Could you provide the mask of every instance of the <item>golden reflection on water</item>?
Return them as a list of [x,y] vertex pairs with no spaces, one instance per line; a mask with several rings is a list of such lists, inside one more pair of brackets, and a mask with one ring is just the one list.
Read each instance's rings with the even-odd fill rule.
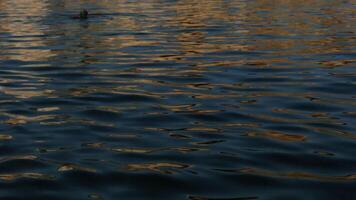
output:
[[[332,35],[339,30],[343,30],[350,33],[354,32],[355,25],[351,22],[352,18],[344,17],[353,12],[351,8],[347,9],[343,9],[343,13],[330,15],[313,15],[313,9],[325,7],[329,9],[323,11],[337,13],[340,5],[341,1],[315,1],[311,0],[307,1],[287,1],[277,0],[275,1],[260,1],[248,4],[247,9],[255,11],[248,14],[248,22],[261,22],[269,18],[268,22],[270,26],[269,25],[251,28],[249,31],[257,34],[275,35],[292,36],[304,36],[306,37],[314,35]],[[344,46],[340,45],[340,39],[330,36],[320,37],[317,39],[302,39],[294,40],[290,39],[280,40],[259,40],[258,46],[255,47],[261,50],[278,49],[280,54],[306,54],[345,52]],[[275,25],[280,22],[283,22],[283,26],[279,27]],[[316,25],[323,27],[315,31]],[[305,48],[294,48],[299,46],[307,47]],[[263,11],[263,15],[257,13]],[[309,11],[311,12],[305,12],[305,10]],[[284,49],[287,51],[280,51]]]
[[[154,2],[138,2],[118,1],[114,3],[107,1],[93,1],[92,4],[104,8],[109,12],[124,13],[145,14],[148,21],[155,19],[163,27],[178,27],[182,29],[210,27],[209,21],[218,21],[233,22],[240,25],[237,29],[232,27],[231,32],[240,31],[242,35],[257,34],[261,35],[288,36],[315,34],[321,35],[342,29],[353,33],[353,27],[348,18],[341,18],[346,15],[336,15],[340,1],[327,2],[323,1],[315,1],[322,7],[327,5],[331,8],[322,12],[333,13],[332,18],[313,15],[299,10],[305,10],[310,5],[315,5],[314,1],[297,2],[285,1],[269,1],[247,2],[241,1],[237,3],[232,1],[209,1],[203,2],[196,0],[193,1],[183,1],[173,4],[163,4],[164,9],[158,11]],[[208,38],[225,41],[230,35],[209,36],[203,31],[183,32],[171,39],[178,43],[182,55],[172,55],[175,60],[179,58],[183,63],[184,57],[204,53],[233,50],[246,51],[253,49],[257,51],[264,50],[278,49],[279,53],[298,54],[308,54],[338,52],[345,50],[339,43],[338,39],[330,37],[313,40],[300,40],[288,39],[284,40],[262,39],[258,41],[258,45],[249,45],[245,39],[241,39],[239,43],[223,44],[212,44],[208,42]],[[17,0],[15,1],[4,1],[0,5],[3,11],[17,18],[22,17],[20,21],[15,20],[2,22],[0,29],[14,35],[42,35],[49,32],[43,29],[59,27],[44,26],[40,24],[42,20],[31,20],[24,24],[25,17],[33,16],[44,18],[51,18],[50,9],[67,9],[74,6],[64,0],[63,5],[55,5],[48,1],[37,0],[25,1]],[[50,42],[39,38],[26,38],[26,41],[7,42],[6,46],[19,47],[19,49],[8,50],[7,59],[12,59],[26,61],[45,61],[57,54],[65,53],[63,51],[47,49],[29,49],[33,47],[40,47],[45,46]],[[165,42],[167,37],[164,33],[161,41],[152,41],[133,35],[122,35],[108,36],[96,43],[97,48],[106,47],[126,48],[132,46],[154,46]],[[89,25],[88,31],[94,31],[108,26],[125,28],[127,32],[144,31],[151,25],[135,17],[123,16],[112,20],[106,20],[99,24]],[[257,24],[264,23],[265,17],[269,17],[270,26],[243,26],[250,23]],[[149,58],[149,60],[156,61],[172,57],[161,57],[166,54],[157,54]],[[83,35],[79,40],[96,40],[90,34]],[[314,33],[316,23],[324,27],[320,33]],[[329,63],[338,62],[337,65],[350,63],[346,61],[324,61]],[[230,8],[239,9],[233,15],[229,12]],[[161,17],[157,19],[152,17],[162,11]],[[102,54],[113,55],[114,52],[107,51]],[[69,28],[65,24],[60,26],[65,30]],[[176,13],[171,16],[163,15],[166,13]],[[302,45],[310,48],[294,48]],[[116,55],[123,55],[121,51],[116,51]],[[27,5],[25,9],[21,9],[20,5]],[[351,9],[342,11],[352,13]],[[283,26],[274,25],[281,22]],[[263,16],[258,12],[264,12]],[[260,61],[248,61],[252,63]],[[284,49],[289,51],[280,51]]]
[[299,142],[306,141],[306,136],[300,135],[287,134],[275,131],[270,132],[254,133],[247,133],[247,136],[252,137],[265,137],[267,138],[280,140],[284,141],[295,142]]
[[0,134],[0,141],[8,140],[12,140],[14,138],[10,135],[4,134]]
[[14,156],[2,158],[0,159],[0,163],[2,163],[15,160],[34,160],[38,158],[37,156],[31,155],[25,155],[23,156]]
[[0,180],[3,181],[13,181],[17,179],[23,178],[32,179],[50,180],[54,180],[55,178],[55,177],[50,175],[39,173],[27,172],[29,173],[25,173],[7,174],[0,174]]
[[285,173],[281,172],[277,172],[259,169],[253,168],[247,168],[239,170],[241,173],[265,176],[278,177],[286,178],[299,179],[308,179],[324,181],[352,181],[356,180],[356,175],[352,174],[344,176],[324,176],[316,174],[309,173],[303,172],[287,172]]
[[127,170],[134,171],[143,171],[148,170],[163,173],[167,174],[171,174],[175,172],[173,171],[176,169],[184,169],[190,167],[192,167],[191,166],[187,164],[177,163],[171,163],[166,162],[162,163],[152,163],[134,164],[130,164],[127,166]]
[[1,59],[10,59],[24,61],[48,61],[48,58],[54,56],[53,52],[48,49],[41,49],[37,48],[47,46],[44,40],[37,36],[43,36],[45,27],[40,24],[40,18],[45,18],[48,14],[48,2],[41,0],[16,0],[14,1],[0,1],[0,7],[2,12],[7,13],[8,17],[0,20],[0,31],[9,33],[13,37],[19,36],[20,37],[10,39],[16,41],[0,42],[1,46],[6,46],[7,48],[0,51],[1,55],[0,56]]
[[[203,3],[197,0],[162,4],[163,9],[157,9],[154,1],[144,2],[112,1],[89,1],[94,5],[104,9],[109,13],[121,13],[144,14],[145,20],[131,16],[112,16],[104,19],[98,23],[89,23],[83,27],[75,23],[60,23],[56,25],[43,25],[43,19],[52,18],[51,11],[64,11],[73,7],[71,3],[64,1],[58,4],[50,1],[33,0],[29,1],[17,0],[15,1],[1,1],[0,6],[3,12],[11,17],[1,19],[0,30],[14,36],[27,36],[23,38],[12,38],[16,41],[2,43],[2,45],[12,48],[0,50],[2,59],[9,59],[23,61],[51,61],[51,57],[66,55],[66,44],[51,37],[57,31],[62,35],[76,36],[79,43],[89,49],[106,50],[83,53],[85,63],[105,63],[105,59],[96,59],[97,55],[111,57],[133,55],[123,50],[132,47],[163,46],[170,43],[174,44],[175,52],[167,54],[163,50],[151,55],[144,52],[136,52],[136,56],[141,58],[128,57],[123,60],[112,60],[113,63],[124,64],[143,64],[149,62],[155,63],[166,61],[191,64],[192,68],[178,70],[167,67],[159,67],[153,68],[137,67],[132,71],[117,69],[90,71],[86,72],[93,75],[108,76],[113,74],[124,75],[143,75],[143,78],[136,79],[134,85],[111,88],[97,87],[75,88],[63,92],[74,96],[82,96],[98,92],[106,92],[116,94],[127,94],[138,93],[142,96],[161,98],[165,96],[178,95],[191,96],[198,99],[210,99],[233,98],[242,97],[239,93],[212,94],[208,91],[220,87],[224,87],[232,89],[253,87],[253,85],[189,83],[180,84],[171,82],[159,82],[150,78],[158,76],[170,76],[174,77],[199,75],[206,72],[208,67],[238,67],[285,68],[296,67],[292,65],[278,65],[282,63],[292,63],[292,60],[280,57],[285,54],[310,55],[323,53],[348,52],[347,46],[340,46],[342,42],[354,43],[355,41],[341,41],[342,39],[330,36],[308,39],[309,36],[331,35],[340,29],[345,33],[354,33],[354,26],[346,16],[353,13],[352,9],[343,9],[343,13],[337,14],[340,1],[306,1],[302,3],[282,0],[250,2],[240,1],[207,1]],[[246,52],[251,51],[273,51],[276,56],[268,58],[257,57],[248,59],[233,60],[207,61],[200,59],[193,63],[186,59],[214,52],[238,51]],[[36,87],[24,87],[18,88],[0,87],[0,92],[21,99],[25,99],[53,95],[53,90],[41,90]],[[220,112],[220,110],[200,110],[180,105],[161,106],[173,112],[208,113]],[[322,60],[314,63],[329,67],[351,66],[356,60],[344,59],[346,60]],[[222,34],[209,35],[208,28],[219,30],[219,27],[212,26],[217,21],[238,24]],[[156,86],[168,86],[176,88],[170,91],[157,93],[149,92],[136,84],[138,83]],[[260,115],[259,118],[277,122],[300,123],[300,120],[286,119]],[[259,92],[249,95],[253,97],[259,97],[272,95],[279,96],[295,96],[299,94]],[[181,31],[176,34],[170,34],[149,29],[158,26],[164,28],[171,27]],[[115,34],[105,36],[98,40],[98,35],[88,34],[102,30],[115,33],[122,31],[129,34]],[[29,120],[22,117],[15,117],[5,122],[12,124],[20,124]],[[320,12],[331,15],[313,15],[312,10],[317,7],[329,7]],[[259,38],[255,35],[270,36],[286,36],[284,40],[276,40],[272,38]],[[32,79],[37,79],[38,73],[34,71],[23,75]],[[58,108],[38,108],[38,112],[48,112],[58,110]],[[155,33],[155,36],[143,37],[131,33]],[[49,45],[64,45],[64,48],[41,48]],[[15,79],[2,79],[0,83],[15,83]],[[320,25],[319,32],[315,32],[315,25]],[[190,88],[197,90],[189,92],[182,89]],[[306,36],[301,39],[293,39],[294,36]],[[43,78],[42,83],[50,82],[50,79]],[[75,5],[75,8],[85,5],[81,3]],[[41,118],[35,118],[31,121],[41,121]],[[231,14],[230,9],[239,10]],[[64,17],[58,20],[69,21]],[[31,37],[47,35],[50,37]],[[226,43],[231,36],[231,43]],[[310,10],[310,12],[301,12],[305,10]],[[170,16],[166,13],[175,13]],[[79,33],[82,28],[86,30]],[[281,76],[273,78],[286,78]],[[155,17],[159,13],[159,18]]]
[[3,123],[14,125],[24,124],[34,122],[41,122],[46,121],[57,118],[59,117],[56,115],[42,115],[29,117],[21,115],[15,115],[7,113],[0,113],[7,116],[11,118],[6,120]]
[[65,172],[75,170],[83,171],[87,172],[96,173],[96,170],[94,169],[83,167],[73,164],[64,164],[62,165],[58,168],[59,173],[60,172]]

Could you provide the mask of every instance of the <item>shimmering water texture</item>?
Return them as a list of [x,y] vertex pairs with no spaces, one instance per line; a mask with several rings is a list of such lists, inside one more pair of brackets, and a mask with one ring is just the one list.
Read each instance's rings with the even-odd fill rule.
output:
[[[87,199],[96,200],[139,200],[143,199],[188,200],[233,200],[356,199],[356,112],[355,1],[350,0],[258,0],[161,0],[133,1],[117,0],[1,0],[0,5],[0,199],[67,200]],[[84,7],[89,11],[89,18],[84,20],[72,18]]]

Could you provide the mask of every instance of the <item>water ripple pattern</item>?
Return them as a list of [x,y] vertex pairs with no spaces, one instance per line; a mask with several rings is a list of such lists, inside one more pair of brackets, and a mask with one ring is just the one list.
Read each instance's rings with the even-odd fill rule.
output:
[[[293,199],[356,199],[356,106],[355,1],[307,0],[303,1],[263,0],[258,1],[240,0],[142,0],[93,0],[89,1],[71,0],[2,0],[0,4],[0,199],[103,200],[126,199],[212,200]],[[83,8],[89,9],[89,18],[84,20],[71,18]]]

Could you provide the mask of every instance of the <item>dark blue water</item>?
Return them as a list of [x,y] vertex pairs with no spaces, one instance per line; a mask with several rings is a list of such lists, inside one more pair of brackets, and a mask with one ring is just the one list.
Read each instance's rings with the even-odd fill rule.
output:
[[[0,199],[29,199],[68,200],[85,199],[100,200],[123,199],[127,200],[152,199],[222,200],[283,199],[356,199],[356,71],[355,4],[351,1],[310,0],[306,1],[190,0],[135,1],[115,0],[110,1],[28,0],[2,0],[0,4]],[[87,8],[91,14],[87,20],[75,20],[70,17],[78,14],[81,8]]]

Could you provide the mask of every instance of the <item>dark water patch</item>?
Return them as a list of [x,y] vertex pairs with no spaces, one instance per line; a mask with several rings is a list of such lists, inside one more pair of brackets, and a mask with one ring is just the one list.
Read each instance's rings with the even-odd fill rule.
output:
[[226,120],[220,117],[215,115],[203,114],[196,113],[196,115],[194,112],[190,114],[185,114],[182,116],[189,118],[200,121],[209,122],[207,121],[217,122],[221,121],[221,122]]
[[308,102],[306,103],[298,103],[294,105],[291,105],[290,108],[298,110],[309,111],[317,111],[321,112],[325,111],[334,112],[338,112],[343,111],[343,109],[334,105],[318,103]]
[[82,115],[85,116],[90,117],[97,120],[114,121],[119,119],[120,115],[119,113],[110,111],[108,110],[86,110],[82,112]]
[[48,167],[48,165],[37,160],[35,156],[25,156],[21,157],[14,157],[7,160],[4,160],[0,162],[0,173],[7,173],[24,171],[29,170],[44,169]]
[[[34,65],[30,64],[32,65],[26,65],[26,70],[31,71],[40,72],[44,73],[47,72],[57,72],[54,74],[60,74],[61,70],[63,74],[63,71],[71,71],[74,69],[70,69],[59,66],[52,66],[47,64],[45,65],[40,65],[36,64]],[[53,76],[55,75],[49,74],[44,74],[49,77]],[[65,76],[64,74],[63,76]]]
[[323,92],[328,93],[343,94],[347,93],[351,94],[355,94],[354,87],[355,89],[355,84],[351,83],[353,82],[346,83],[346,82],[344,83],[338,83],[326,84],[320,87],[318,87],[310,88],[310,90]]
[[190,200],[255,200],[259,198],[257,197],[243,197],[227,198],[206,197],[192,196],[189,195],[188,198]]
[[77,97],[76,99],[83,101],[95,102],[99,101],[104,102],[109,102],[107,103],[114,102],[119,102],[123,103],[128,102],[152,102],[157,101],[156,98],[151,97],[144,95],[132,94],[128,94],[112,95],[100,93],[95,93],[97,94],[92,94],[89,96]]

